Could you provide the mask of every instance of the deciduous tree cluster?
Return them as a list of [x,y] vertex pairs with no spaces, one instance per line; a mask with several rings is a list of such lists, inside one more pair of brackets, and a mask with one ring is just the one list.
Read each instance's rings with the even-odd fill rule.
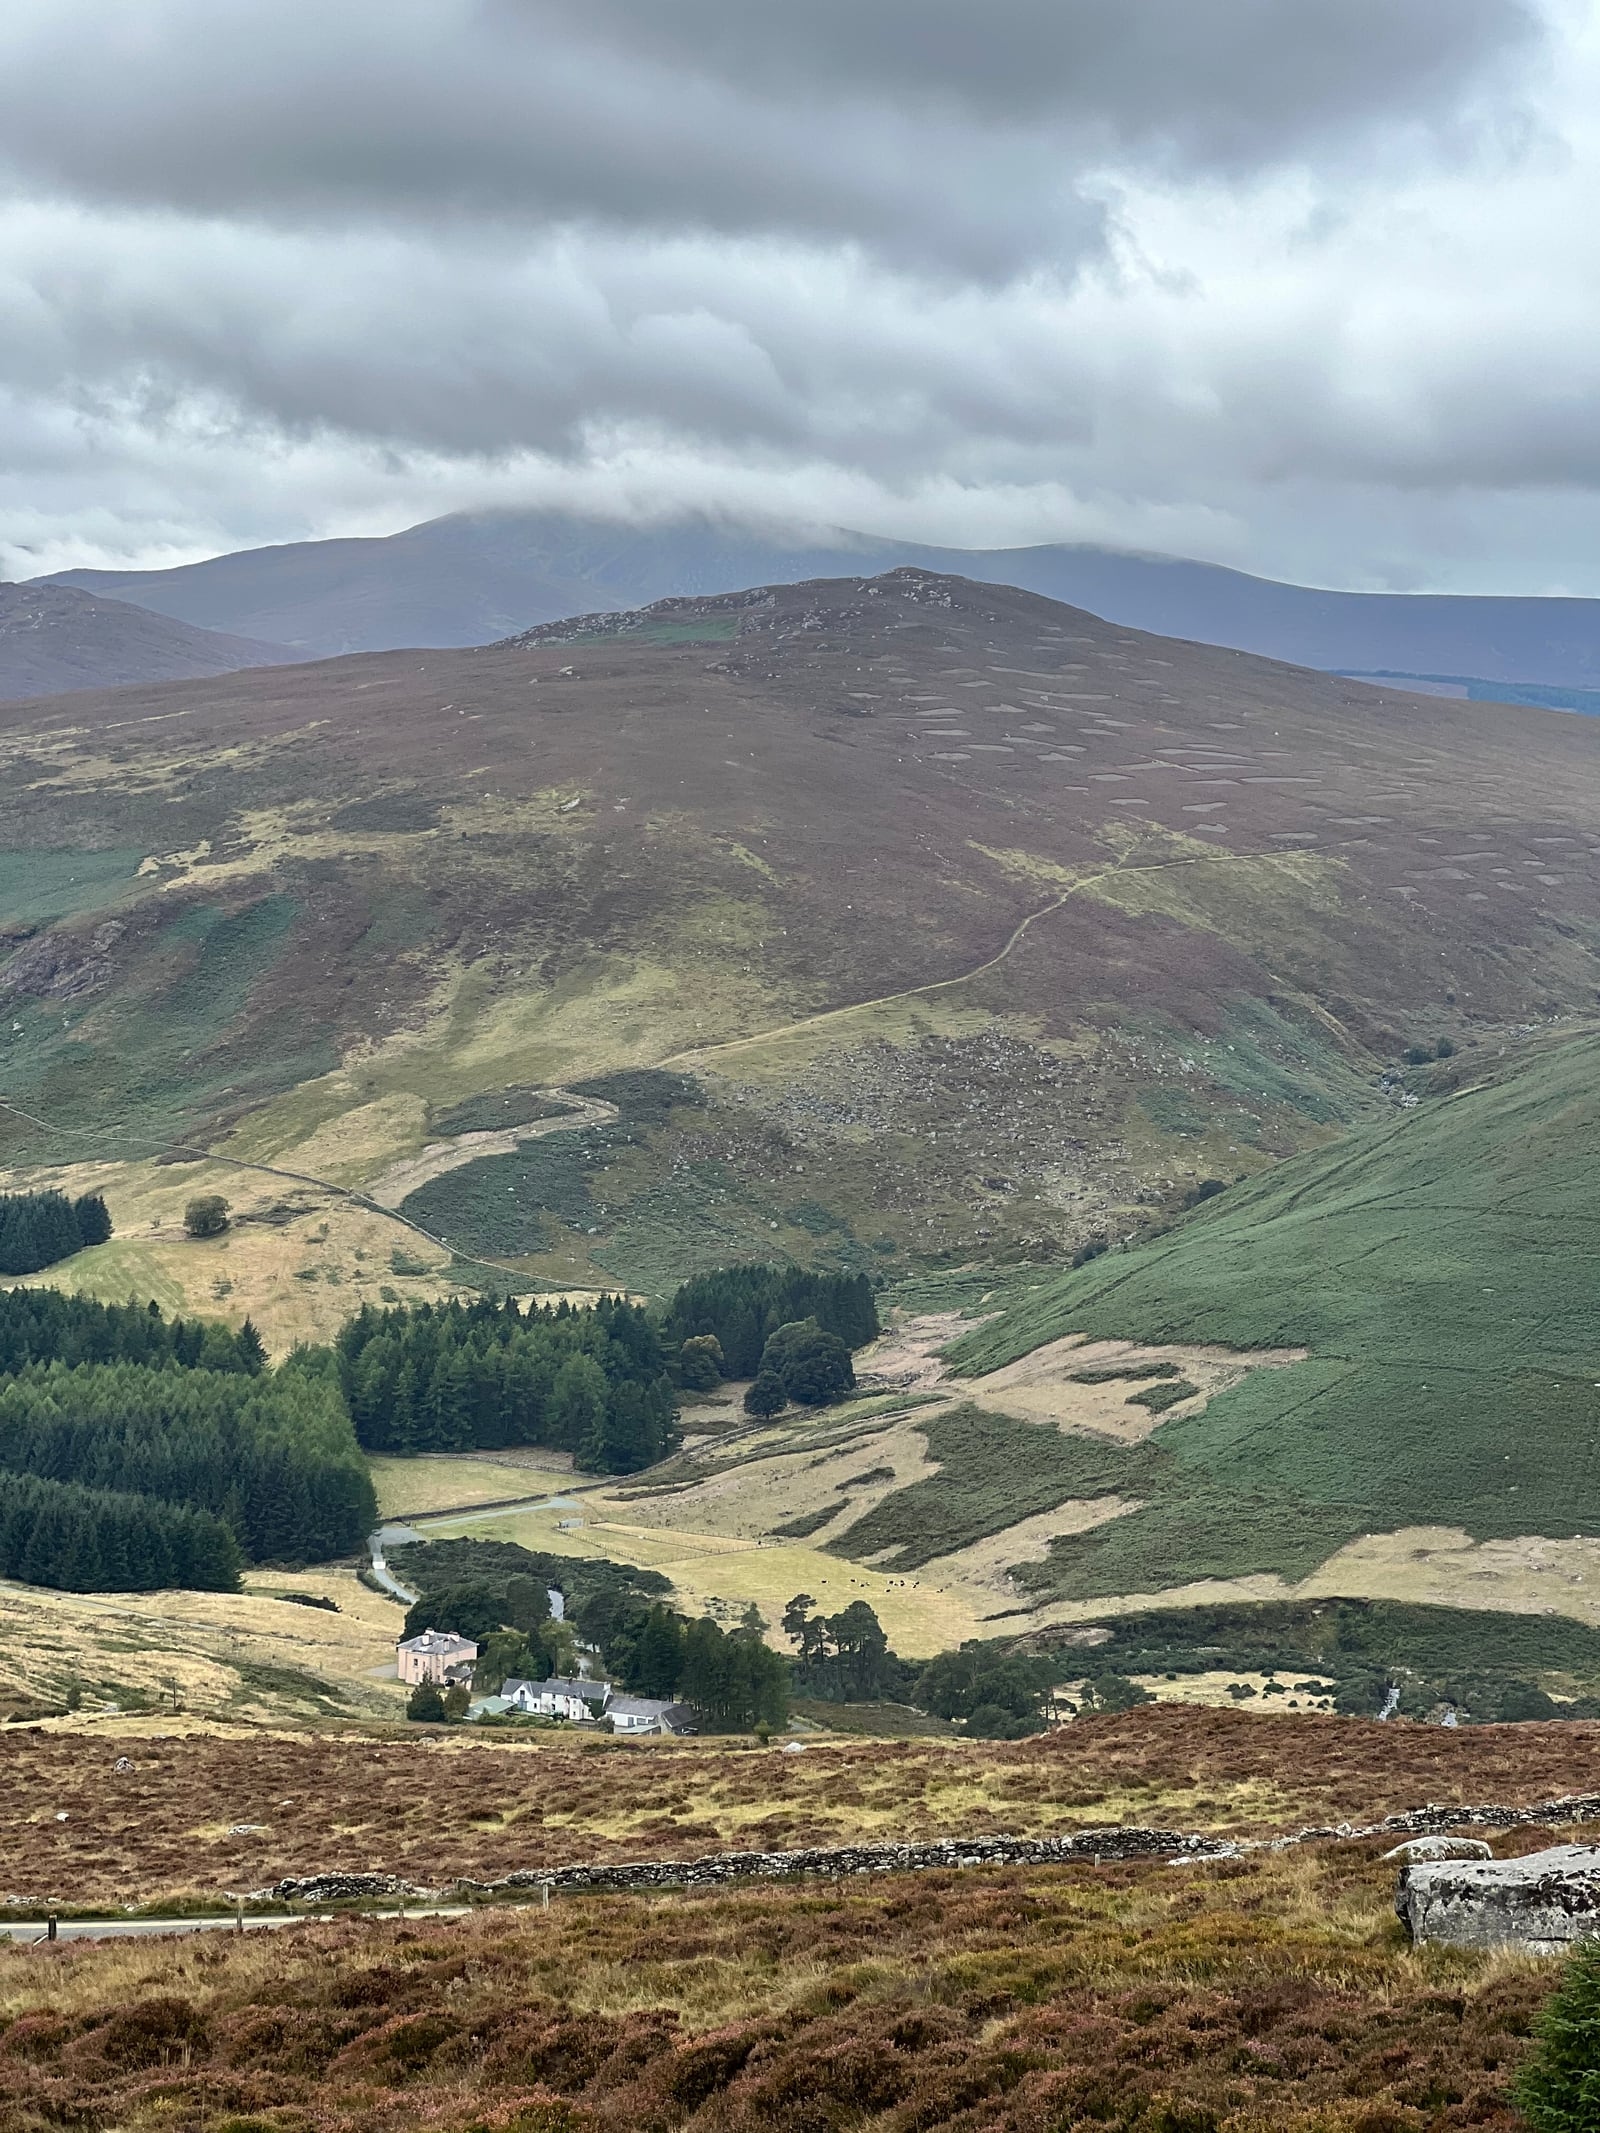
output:
[[640,1695],[677,1700],[691,1705],[708,1727],[718,1730],[779,1729],[787,1724],[789,1673],[786,1661],[763,1642],[764,1625],[753,1606],[736,1629],[726,1632],[710,1617],[687,1620],[658,1604],[619,1624],[607,1649],[607,1658],[626,1690]]

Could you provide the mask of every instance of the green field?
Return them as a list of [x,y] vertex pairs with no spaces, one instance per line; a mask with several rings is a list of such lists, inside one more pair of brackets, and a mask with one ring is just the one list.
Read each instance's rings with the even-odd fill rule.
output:
[[1084,1597],[1264,1572],[1300,1577],[1353,1537],[1426,1522],[1461,1527],[1476,1538],[1600,1533],[1600,1039],[1593,1035],[1537,1048],[1484,1081],[1301,1157],[1209,1201],[1153,1241],[1047,1280],[1013,1286],[1002,1314],[957,1344],[957,1367],[980,1374],[1067,1333],[1256,1348],[1305,1346],[1310,1359],[1284,1370],[1262,1371],[1138,1447],[1097,1451],[1102,1490],[1145,1500],[1142,1511],[1055,1544],[1047,1562],[1021,1568],[1018,1581],[1046,1596]]
[[101,850],[53,849],[0,851],[0,924],[31,926],[102,907],[116,900],[118,892],[135,877],[142,855],[138,846]]
[[284,1018],[274,1045],[244,1024],[256,986],[271,974],[286,950],[298,913],[293,898],[274,892],[232,909],[202,901],[177,910],[128,957],[127,982],[107,999],[95,987],[86,1006],[63,1013],[50,997],[15,999],[0,1033],[0,1063],[9,1096],[57,1130],[41,1134],[14,1116],[0,1130],[0,1156],[9,1161],[118,1153],[128,1137],[149,1147],[187,1131],[208,1105],[256,1100],[325,1071],[335,1062],[327,1031],[312,1017]]

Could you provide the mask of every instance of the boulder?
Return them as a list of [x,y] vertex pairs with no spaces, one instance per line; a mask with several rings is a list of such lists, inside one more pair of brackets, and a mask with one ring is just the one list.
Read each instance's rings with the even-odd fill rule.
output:
[[1403,1861],[1409,1863],[1441,1860],[1492,1859],[1491,1847],[1483,1840],[1452,1835],[1430,1835],[1407,1840],[1383,1855],[1384,1862]]
[[1421,1862],[1402,1867],[1395,1908],[1415,1943],[1434,1943],[1478,1949],[1509,1947],[1534,1955],[1564,1954],[1580,1939],[1600,1934],[1600,1847],[1563,1845],[1515,1859]]

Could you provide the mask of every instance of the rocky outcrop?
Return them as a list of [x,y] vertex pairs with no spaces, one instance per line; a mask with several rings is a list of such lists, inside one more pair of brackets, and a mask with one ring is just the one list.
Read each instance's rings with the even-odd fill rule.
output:
[[1577,1940],[1600,1933],[1600,1847],[1563,1845],[1511,1860],[1420,1862],[1402,1868],[1395,1907],[1415,1943],[1436,1943],[1474,1949],[1510,1947],[1535,1955],[1565,1954]]

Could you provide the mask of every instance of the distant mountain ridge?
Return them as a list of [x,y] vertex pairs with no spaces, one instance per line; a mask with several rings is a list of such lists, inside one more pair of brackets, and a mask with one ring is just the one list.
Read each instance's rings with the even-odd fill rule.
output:
[[904,564],[1039,593],[1122,625],[1331,671],[1369,676],[1448,676],[1545,692],[1600,690],[1600,599],[1350,593],[1303,587],[1178,558],[1067,544],[970,551],[835,532],[813,542],[694,518],[666,526],[630,528],[553,512],[496,511],[446,516],[383,538],[316,541],[249,550],[157,572],[71,570],[40,581],[124,601],[202,628],[293,647],[302,659],[400,647],[477,645],[574,614],[643,606],[657,599],[880,572]]
[[38,581],[24,585],[0,584],[0,702],[79,691],[193,678],[294,661],[297,655],[285,647],[195,626],[122,600],[104,598],[64,585]]

